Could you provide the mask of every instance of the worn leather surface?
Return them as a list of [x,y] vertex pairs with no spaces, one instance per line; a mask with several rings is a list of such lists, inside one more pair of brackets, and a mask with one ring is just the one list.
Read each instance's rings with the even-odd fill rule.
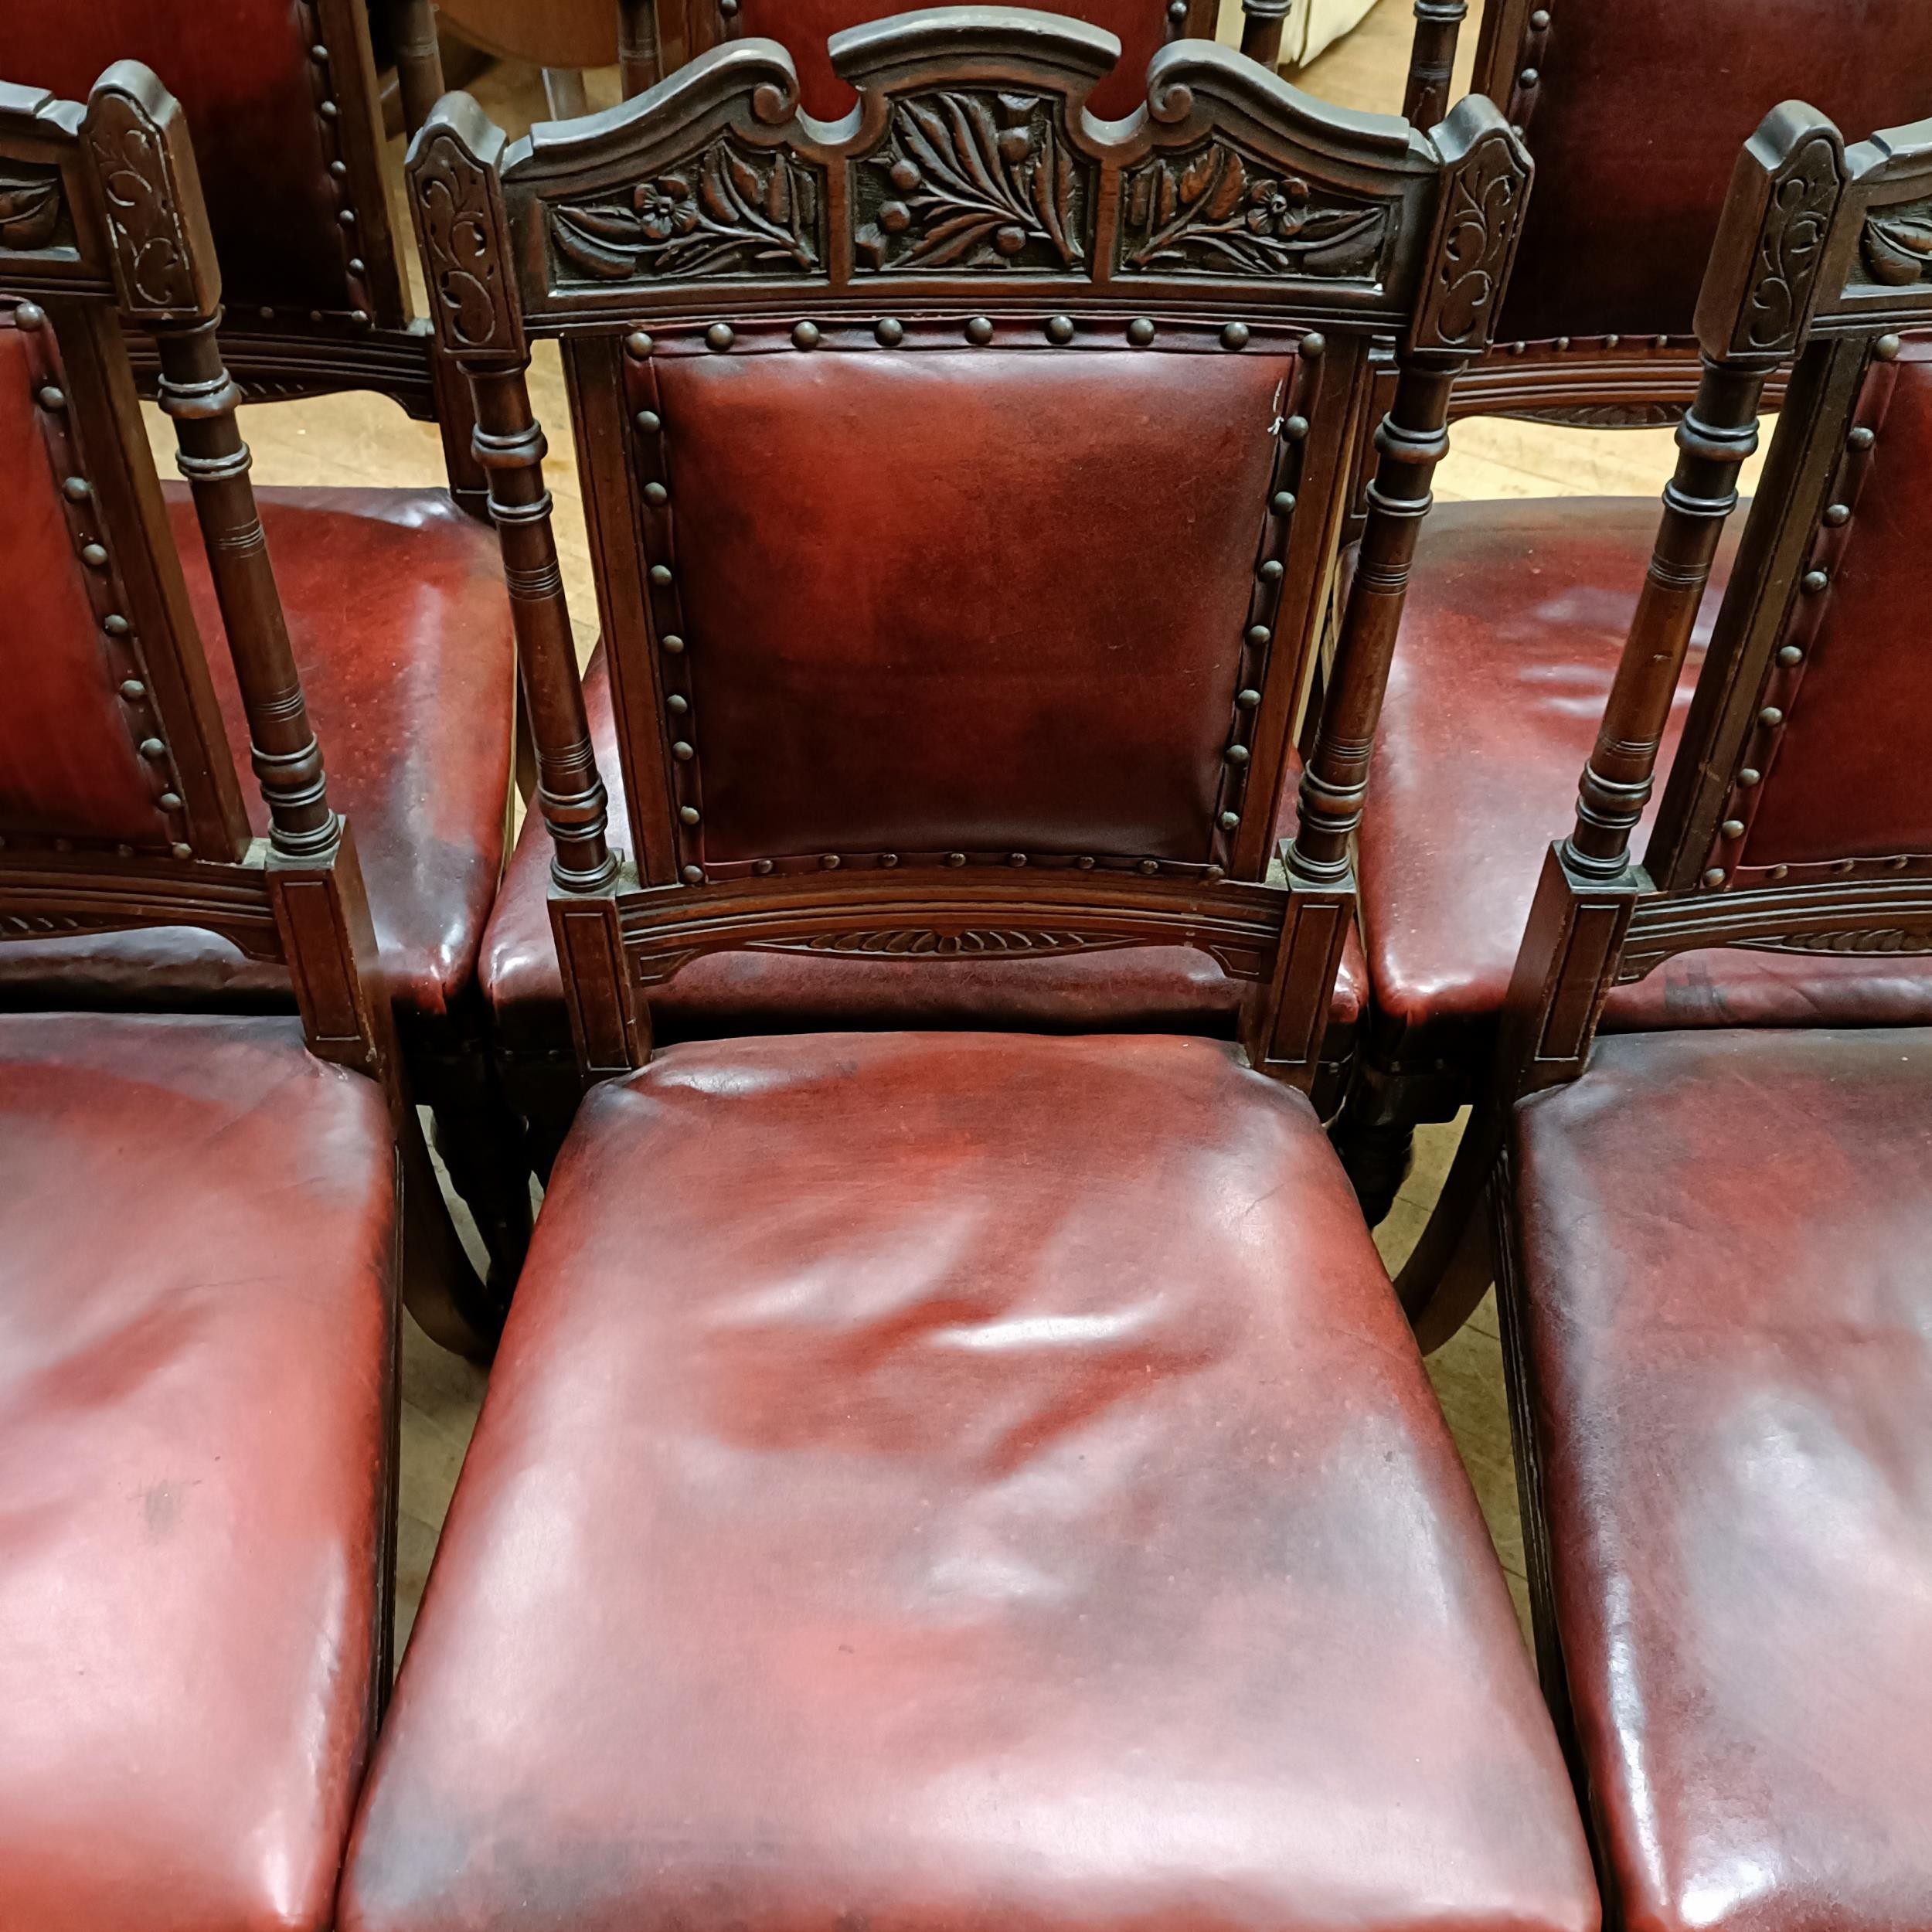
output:
[[9,306],[0,309],[0,445],[10,481],[0,527],[0,584],[5,585],[9,632],[32,646],[6,651],[6,697],[0,704],[0,837],[18,832],[128,842],[151,848],[170,842],[168,821],[155,802],[163,787],[138,754],[130,714],[116,692],[122,675],[111,659],[60,495],[61,483],[38,419],[35,366]]
[[1818,1030],[1600,1039],[1583,1078],[1523,1105],[1515,1122],[1529,1345],[1563,1654],[1610,1862],[1629,1925],[1775,1932],[1896,1932],[1932,1920],[1932,1033]]
[[1932,11],[1920,0],[1616,0],[1616,4],[1553,5],[1527,138],[1536,163],[1536,184],[1498,331],[1499,339],[1689,333],[1695,304],[1736,156],[1766,113],[1783,100],[1802,100],[1832,118],[1852,141],[1932,114]]
[[303,311],[352,307],[345,264],[357,249],[338,222],[339,202],[328,169],[338,152],[319,112],[331,82],[327,66],[312,62],[301,0],[10,0],[0,12],[0,73],[17,84],[43,87],[63,99],[84,101],[98,76],[115,60],[130,57],[148,64],[180,101],[190,129],[231,314],[265,304]]
[[1036,349],[665,356],[626,364],[633,405],[662,413],[696,757],[707,861],[819,853],[1045,851],[1207,862],[1277,438],[1274,431],[1292,356],[1057,350]]
[[1893,367],[1893,385],[1842,549],[1833,557],[1821,599],[1800,675],[1777,688],[1785,719],[1758,791],[1740,862],[1748,867],[1932,854],[1932,655],[1925,647],[1927,614],[1932,610],[1932,552],[1924,515],[1928,466],[1932,464],[1932,338],[1908,338]]
[[[514,647],[495,537],[437,491],[264,488],[257,493],[312,722],[323,749],[332,801],[353,823],[385,971],[404,1022],[438,1020],[470,984],[502,866],[512,739]],[[214,934],[171,930],[0,947],[0,1006],[281,1007],[290,997],[281,964],[247,961]],[[193,512],[182,490],[169,490],[175,538],[256,830],[266,832],[267,814],[248,769],[247,728]]]
[[[801,104],[808,112],[825,119],[845,114],[856,102],[853,89],[834,73],[825,46],[830,35],[902,11],[894,0],[740,0],[739,26],[742,34],[779,39],[791,55],[800,78]],[[1104,117],[1121,117],[1133,113],[1145,100],[1145,77],[1148,63],[1167,39],[1166,0],[1075,0],[1060,11],[1112,32],[1121,43],[1122,53],[1113,71],[1097,84],[1088,103],[1091,111]]]
[[1172,1037],[839,1034],[682,1046],[588,1097],[553,1176],[359,1820],[340,1906],[342,1932],[470,1932],[513,1926],[768,1932],[840,1923],[908,1927],[1594,1927],[1594,1888],[1563,1773],[1473,1498],[1346,1182],[1304,1098],[1242,1068],[1229,1046]]
[[[988,1028],[1211,1032],[1231,1029],[1246,983],[1229,979],[1209,955],[1187,947],[1145,947],[1052,957],[883,961],[743,951],[700,955],[649,997],[653,1030],[662,1041],[811,1029]],[[504,1057],[570,1054],[571,1039],[547,903],[551,843],[539,818],[526,818],[485,933],[478,975]],[[614,827],[628,823],[608,674],[600,649],[585,675],[587,710]],[[1352,1026],[1360,1014],[1364,968],[1352,933],[1338,975],[1332,1022]],[[1292,779],[1283,836],[1292,826]]]
[[196,1932],[327,1927],[341,1853],[369,1740],[391,1372],[394,1156],[389,1117],[374,1083],[310,1058],[294,1020],[44,1015],[0,1017],[0,1919],[11,1932]]
[[[1660,512],[1645,498],[1570,498],[1441,505],[1425,525],[1378,738],[1373,790],[1359,838],[1360,901],[1379,1046],[1400,1069],[1464,1064],[1485,1050],[1507,988],[1546,850],[1573,821],[1577,782],[1590,751],[1644,576]],[[1896,957],[1884,962],[1712,950],[1678,956],[1640,982],[1612,992],[1604,1018],[1610,1031],[1700,1026],[1896,1023],[1932,1018],[1932,961]],[[1659,764],[1660,778],[1675,747],[1734,551],[1736,517],[1704,605]]]

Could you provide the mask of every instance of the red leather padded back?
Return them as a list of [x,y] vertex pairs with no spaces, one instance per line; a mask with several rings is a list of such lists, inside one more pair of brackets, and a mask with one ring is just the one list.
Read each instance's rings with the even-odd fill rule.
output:
[[1785,714],[1768,752],[1740,862],[1747,869],[1897,856],[1932,857],[1932,336],[1906,341],[1865,475],[1815,613],[1801,597],[1797,614],[1810,632],[1800,666],[1775,674],[1768,696]]
[[1205,862],[1275,449],[1273,429],[1292,358],[1042,348],[661,356],[630,370],[655,369],[665,429],[708,861],[820,852],[1045,850]]
[[[842,115],[855,104],[855,91],[834,73],[825,48],[830,35],[906,10],[906,0],[740,0],[740,24],[743,34],[777,39],[791,53],[800,78],[802,105],[807,111],[823,119]],[[1101,117],[1117,118],[1130,114],[1145,98],[1145,78],[1148,63],[1166,41],[1166,0],[1058,0],[1052,10],[1106,29],[1121,40],[1123,53],[1114,71],[1097,84],[1088,104]]]
[[1805,100],[1833,118],[1850,139],[1932,114],[1932,5],[1927,0],[1549,0],[1551,17],[1528,136],[1538,172],[1499,333],[1502,340],[1605,335],[1687,335],[1724,196],[1740,150],[1768,110],[1788,97]]
[[18,84],[43,87],[64,100],[83,100],[104,69],[122,57],[146,63],[181,102],[192,136],[231,312],[261,304],[340,311],[352,306],[345,264],[349,254],[328,167],[336,151],[320,112],[328,91],[328,69],[312,61],[299,0],[5,0],[0,6],[0,76]]
[[87,567],[80,561],[36,395],[46,376],[8,311],[0,311],[0,467],[8,479],[0,533],[0,835],[158,844],[169,836],[156,799],[163,786],[139,755],[134,716],[117,693],[127,667],[117,663],[90,596]]

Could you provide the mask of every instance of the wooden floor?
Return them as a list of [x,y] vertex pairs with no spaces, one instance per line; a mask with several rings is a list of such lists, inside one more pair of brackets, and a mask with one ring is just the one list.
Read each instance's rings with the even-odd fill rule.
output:
[[[1459,424],[1437,484],[1443,500],[1597,494],[1657,495],[1674,457],[1668,430],[1583,431],[1498,420]],[[349,396],[247,410],[243,430],[255,454],[257,480],[267,484],[438,485],[444,480],[438,436],[376,398]],[[411,1325],[405,1342],[398,1621],[398,1653],[406,1638],[485,1386],[484,1373],[441,1352]],[[1492,1299],[1429,1366],[1526,1625],[1523,1560]],[[1391,112],[1399,110],[1411,18],[1406,0],[1380,0],[1360,26],[1298,77],[1308,91],[1345,107]],[[548,477],[556,501],[558,540],[580,651],[587,652],[596,634],[595,608],[567,416],[553,345],[541,345],[531,389],[552,446]],[[1391,1266],[1398,1264],[1423,1223],[1454,1145],[1456,1127],[1424,1130],[1414,1173],[1377,1240]],[[515,134],[543,115],[541,90],[532,70],[492,69],[474,89],[485,107]],[[1463,37],[1458,90],[1466,83],[1481,3],[1476,0]],[[614,73],[590,76],[592,105],[608,105],[618,97]],[[149,420],[164,473],[172,473],[172,436],[152,411]],[[400,142],[392,148],[397,233],[412,233],[400,195]],[[1223,39],[1239,41],[1238,0],[1223,0]]]

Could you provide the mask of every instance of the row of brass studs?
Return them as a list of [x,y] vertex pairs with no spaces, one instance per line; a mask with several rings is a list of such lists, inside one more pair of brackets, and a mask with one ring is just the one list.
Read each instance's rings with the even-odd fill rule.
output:
[[[1257,713],[1285,566],[1278,556],[1267,556],[1257,566],[1257,607],[1251,610],[1234,703],[1235,719],[1210,839],[1216,858],[1204,867],[1151,859],[1108,861],[1014,852],[981,861],[1019,867],[1043,862],[1091,870],[1097,862],[1151,876],[1163,872],[1219,879],[1224,876],[1229,838],[1240,825],[1239,794],[1251,754],[1247,740]],[[777,869],[770,859],[705,868],[699,845],[702,816],[692,701],[688,690],[665,689],[664,727],[674,767],[682,883],[692,886],[743,871],[767,876]],[[1299,467],[1299,449],[1310,427],[1305,417],[1293,413],[1284,420],[1263,548],[1277,549],[1295,502],[1288,471]],[[669,515],[661,409],[648,406],[635,413],[633,423],[651,458],[641,492],[648,509]],[[659,649],[679,666],[688,652],[673,572],[667,564],[655,561],[647,568],[650,589],[672,607],[671,627],[653,626]],[[625,337],[625,352],[634,362],[648,362],[656,345],[648,332],[635,330]],[[706,341],[714,352],[726,352],[736,339],[731,325],[719,321],[706,330]],[[1077,327],[1070,318],[1055,316],[1045,325],[1048,340],[1062,345],[1073,341]],[[896,346],[905,338],[903,325],[889,317],[875,324],[874,336],[883,346]],[[822,339],[817,325],[802,320],[791,331],[794,347],[809,352]],[[1136,347],[1151,343],[1155,325],[1145,318],[1128,325],[1127,338]],[[1325,352],[1325,338],[1311,331],[1299,341],[1299,358],[1312,362]],[[1220,332],[1223,347],[1239,350],[1250,338],[1246,325],[1231,322]],[[828,853],[787,868],[836,869],[846,862],[842,854]],[[991,338],[992,324],[975,317],[966,325],[967,340],[979,346]],[[954,850],[942,855],[944,865],[957,868],[970,862],[968,853]],[[901,862],[896,852],[869,855],[876,864],[889,869]],[[660,683],[668,685],[672,668],[661,670]],[[680,671],[678,682],[689,684],[688,671]]]
[[[1611,333],[1600,338],[1573,338],[1566,335],[1541,340],[1533,345],[1561,354],[1573,352],[1587,353],[1599,347],[1606,351],[1646,347],[1661,352],[1676,347],[1689,351],[1696,348],[1694,337],[1673,338],[1665,333],[1645,338]],[[1519,339],[1495,345],[1498,352],[1513,356],[1525,355],[1532,345],[1527,339]]]
[[[1756,794],[1785,725],[1809,657],[1806,647],[1791,637],[1798,630],[1815,636],[1824,613],[1823,595],[1832,581],[1827,553],[1841,550],[1878,437],[1876,429],[1862,423],[1853,427],[1814,539],[1811,561],[1798,581],[1799,597],[1786,614],[1786,638],[1774,652],[1759,693],[1760,707],[1718,831],[1719,845],[1699,882],[1706,889],[1717,889],[1730,883],[1748,828]],[[1889,334],[1877,338],[1872,350],[1876,365],[1896,361],[1902,346],[1899,336]],[[1848,859],[1831,862],[1825,870],[1847,876],[1858,869],[1860,861]],[[1902,858],[1865,862],[1873,867],[1903,870],[1910,861]],[[1767,869],[1766,878],[1777,883],[1789,877],[1791,867],[1778,864]]]
[[1513,132],[1519,139],[1524,138],[1526,129],[1532,114],[1543,77],[1538,63],[1543,57],[1552,18],[1547,5],[1539,5],[1529,15],[1519,50],[1519,66],[1507,110]]
[[[184,806],[169,750],[161,733],[138,639],[121,607],[124,600],[111,558],[92,527],[87,507],[94,501],[92,485],[80,468],[71,431],[68,400],[59,379],[61,373],[43,311],[35,304],[22,301],[14,309],[14,321],[26,337],[38,419],[56,472],[61,475],[63,507],[87,578],[89,597],[113,657],[120,659],[115,682],[132,741],[141,758],[162,787],[155,801],[175,858],[191,859],[193,850],[185,838]],[[63,838],[53,842],[56,851],[70,850],[73,842]],[[132,857],[132,846],[117,845],[118,856]]]
[[[351,320],[359,326],[368,327],[372,321],[365,263],[358,253],[359,219],[349,196],[349,168],[343,156],[339,107],[331,91],[331,52],[321,38],[311,0],[301,0],[301,23],[311,39],[309,54],[317,99],[315,110],[326,153],[328,183],[335,199],[352,304]],[[322,311],[311,309],[309,319],[315,324],[323,321]],[[276,311],[270,307],[261,309],[263,320],[272,320]]]

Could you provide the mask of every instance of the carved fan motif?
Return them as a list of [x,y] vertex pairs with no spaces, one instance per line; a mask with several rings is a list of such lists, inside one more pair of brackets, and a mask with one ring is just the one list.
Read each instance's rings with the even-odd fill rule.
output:
[[1389,228],[1389,210],[1375,205],[1315,194],[1302,178],[1253,162],[1223,143],[1210,143],[1189,155],[1152,160],[1128,175],[1121,260],[1123,267],[1223,276],[1231,274],[1373,281],[1377,278]]
[[1932,278],[1932,202],[1891,209],[1867,219],[1861,242],[1861,261],[1869,281],[1883,286],[1906,287]]
[[1038,954],[1121,947],[1132,942],[1114,935],[1070,930],[1004,928],[943,932],[921,927],[838,932],[795,940],[775,940],[760,942],[762,949],[867,957],[966,957],[1029,954]]
[[1053,104],[1034,96],[948,91],[895,103],[886,145],[854,171],[859,220],[853,239],[857,266],[877,271],[1073,267],[1083,261],[1083,235],[1091,170],[1077,161],[1056,125]]
[[63,208],[58,174],[25,178],[0,175],[0,247],[25,251],[45,248],[54,240]]
[[549,212],[550,233],[558,254],[582,274],[602,281],[657,276],[781,277],[818,269],[821,258],[819,189],[813,172],[784,152],[767,155],[743,149],[725,135],[689,161],[631,189],[628,197],[556,206]]

